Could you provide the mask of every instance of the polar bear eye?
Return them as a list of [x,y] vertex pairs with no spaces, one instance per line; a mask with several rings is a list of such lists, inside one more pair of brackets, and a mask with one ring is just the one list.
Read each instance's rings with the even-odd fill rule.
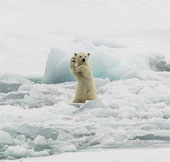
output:
[[86,56],[85,57],[86,59]]
[[80,58],[82,57],[81,55]]

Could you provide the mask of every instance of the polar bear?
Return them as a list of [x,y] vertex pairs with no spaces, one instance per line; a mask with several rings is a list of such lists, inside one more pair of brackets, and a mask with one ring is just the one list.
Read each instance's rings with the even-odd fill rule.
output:
[[83,103],[87,100],[96,100],[97,98],[96,88],[95,85],[91,68],[88,62],[88,61],[90,54],[91,53],[76,53],[75,52],[74,57],[71,58],[70,63],[70,68],[73,76],[74,76],[78,83],[77,84],[75,97],[73,101],[73,103]]

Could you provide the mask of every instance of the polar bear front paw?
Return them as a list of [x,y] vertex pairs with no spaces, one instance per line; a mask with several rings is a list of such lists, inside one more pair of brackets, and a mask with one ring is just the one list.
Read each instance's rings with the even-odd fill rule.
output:
[[73,67],[75,66],[76,62],[76,58],[74,57],[72,57],[70,61],[70,66]]

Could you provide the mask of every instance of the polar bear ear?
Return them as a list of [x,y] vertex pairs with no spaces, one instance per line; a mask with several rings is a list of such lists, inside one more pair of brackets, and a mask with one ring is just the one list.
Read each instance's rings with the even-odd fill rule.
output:
[[74,53],[75,58],[77,55],[77,53]]
[[87,53],[88,57],[90,56],[90,53]]

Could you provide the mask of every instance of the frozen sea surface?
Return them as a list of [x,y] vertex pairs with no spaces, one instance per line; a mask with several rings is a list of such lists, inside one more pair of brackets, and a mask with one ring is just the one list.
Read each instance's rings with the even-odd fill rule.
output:
[[[170,77],[168,72],[163,73],[157,72],[153,72],[149,74],[145,71],[139,71],[134,78],[130,78],[123,80],[110,82],[109,79],[96,79],[97,90],[100,101],[97,101],[78,106],[71,103],[74,94],[76,82],[69,82],[57,84],[36,84],[27,79],[20,76],[1,76],[3,80],[0,84],[5,85],[9,91],[1,89],[0,98],[0,159],[13,159],[25,157],[45,156],[65,152],[93,149],[109,148],[142,147],[170,147]],[[14,77],[15,79],[8,79]]]
[[[29,157],[46,156],[66,152],[83,150],[107,148],[166,147],[170,147],[170,50],[169,46],[170,42],[169,11],[169,0],[154,1],[152,0],[86,0],[82,1],[78,0],[19,0],[15,1],[9,0],[0,0],[0,96],[0,159],[16,159],[24,157]],[[90,62],[95,77],[99,101],[89,102],[84,105],[79,105],[71,104],[75,91],[76,83],[70,73],[69,68],[69,60],[74,52],[91,52]],[[40,84],[45,83],[59,83],[57,84]]]
[[[129,149],[125,148],[127,149],[119,149],[99,150],[93,150],[80,152],[70,153],[65,153],[58,155],[51,156],[45,157],[32,158],[28,158],[16,160],[13,161],[15,162],[50,162],[57,162],[55,161],[64,162],[137,162],[169,162],[170,160],[170,156],[169,154],[170,148],[166,148],[146,149],[142,148],[144,149]],[[4,162],[10,162],[10,160],[4,160]]]

